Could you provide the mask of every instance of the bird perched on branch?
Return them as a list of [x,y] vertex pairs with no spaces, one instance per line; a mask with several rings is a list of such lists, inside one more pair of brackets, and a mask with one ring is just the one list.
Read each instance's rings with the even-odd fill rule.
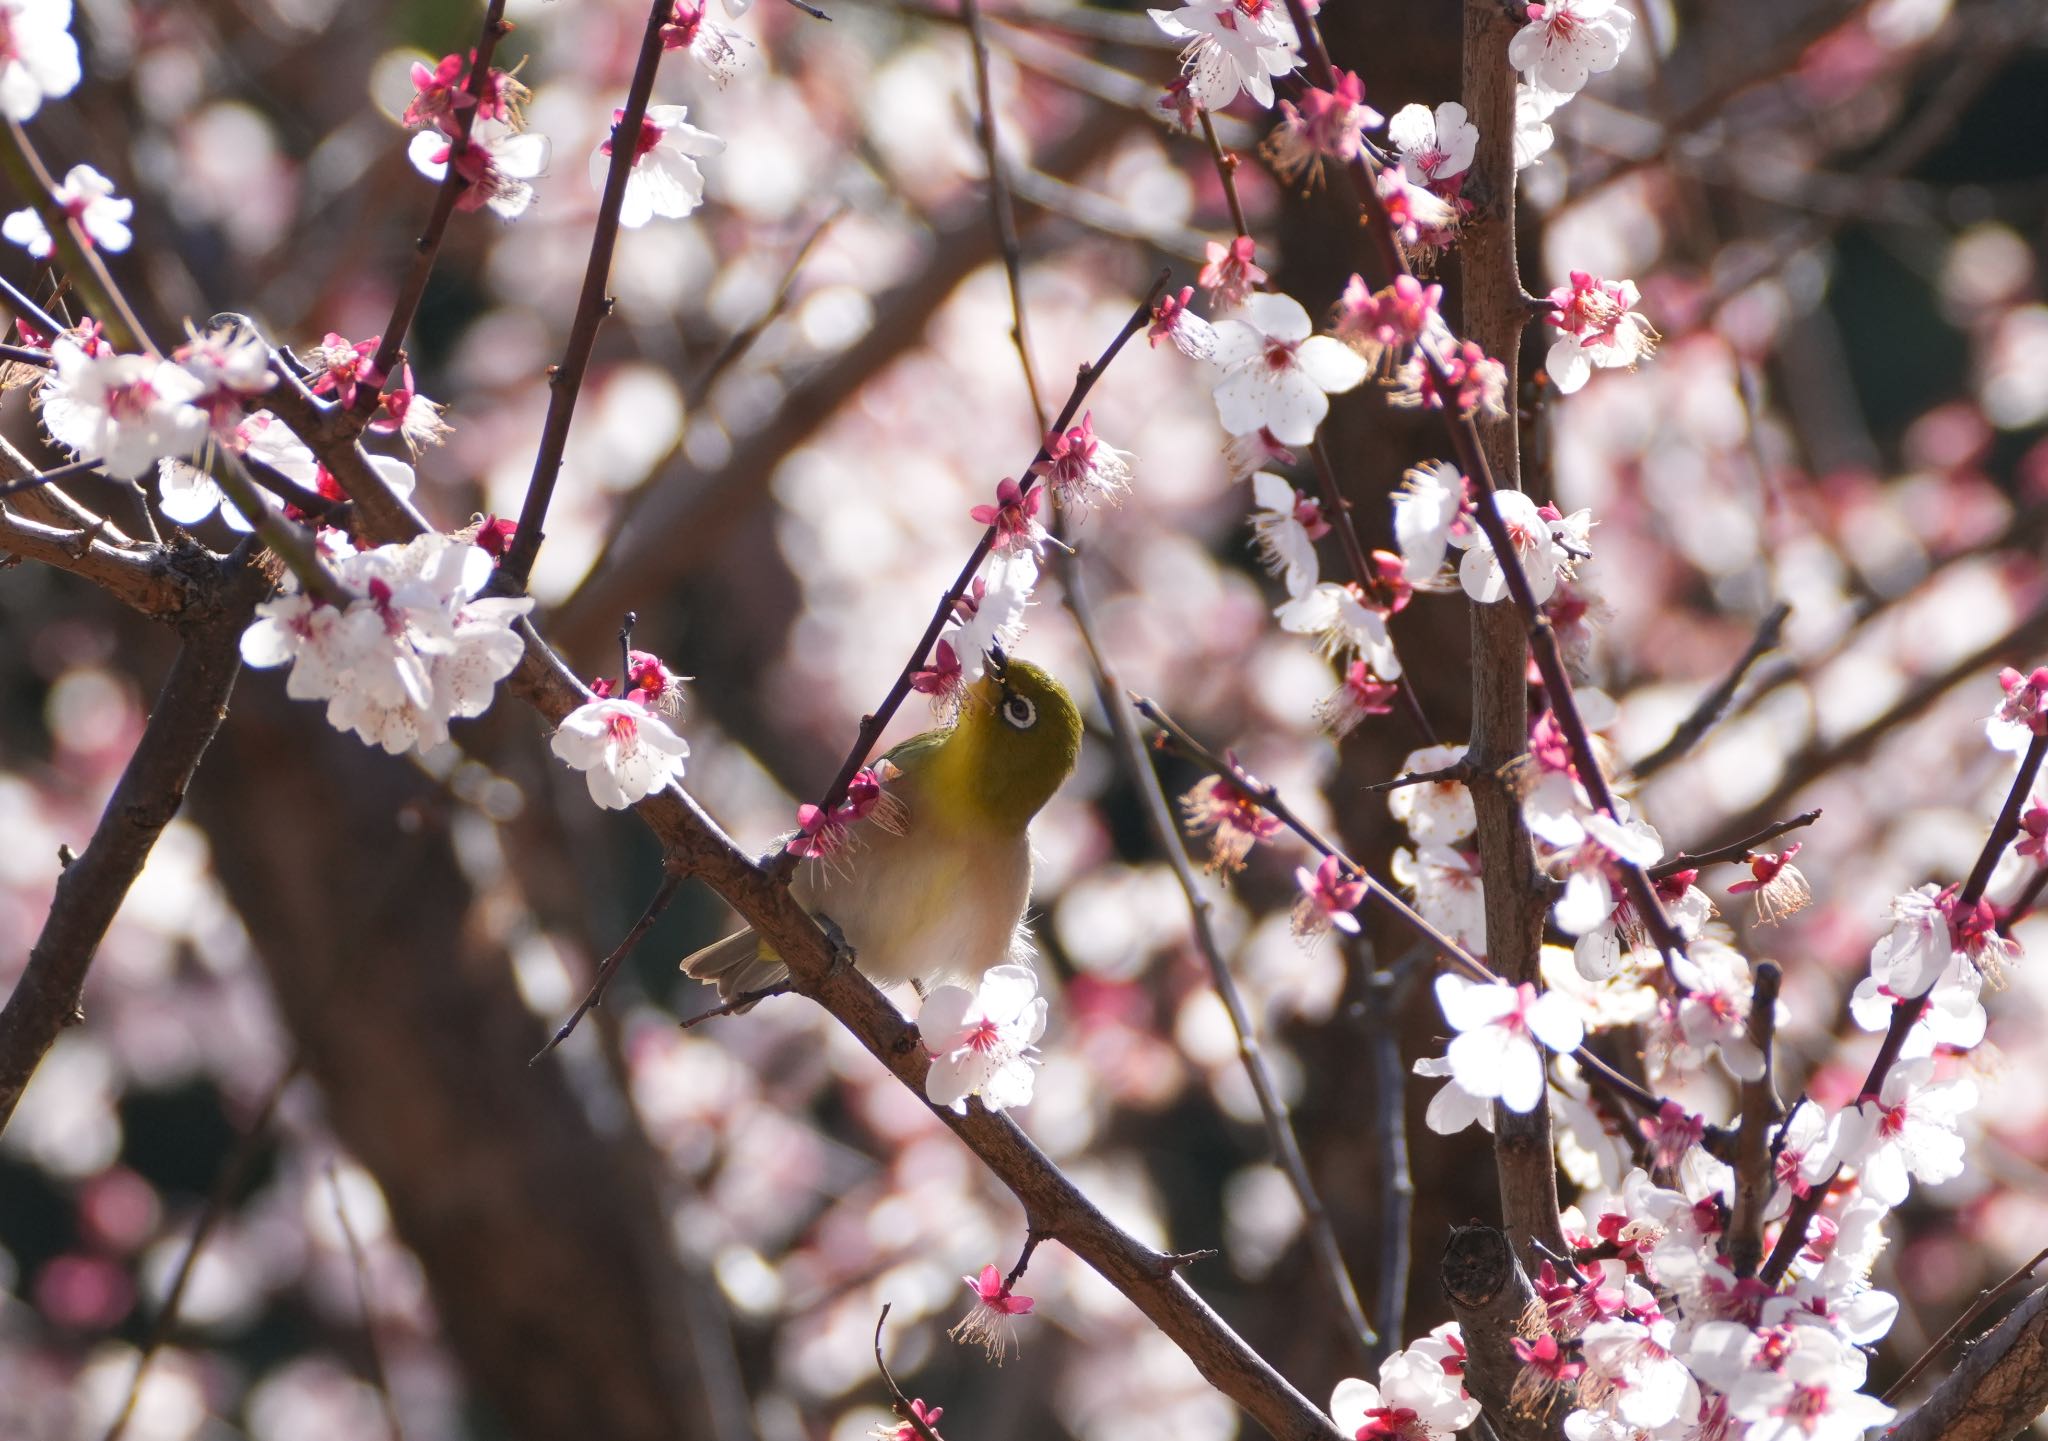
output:
[[[917,735],[892,748],[873,769],[876,783],[856,804],[859,817],[843,823],[805,811],[806,826],[786,843],[810,858],[791,880],[791,893],[806,910],[836,925],[863,972],[877,981],[975,985],[987,969],[1029,956],[1021,925],[1030,894],[1033,864],[1026,827],[1075,767],[1081,735],[1081,717],[1069,693],[1044,669],[992,653],[985,678],[968,687],[952,724]],[[717,984],[723,1001],[776,987],[788,974],[779,956],[749,928],[698,951],[681,962],[687,975]]]

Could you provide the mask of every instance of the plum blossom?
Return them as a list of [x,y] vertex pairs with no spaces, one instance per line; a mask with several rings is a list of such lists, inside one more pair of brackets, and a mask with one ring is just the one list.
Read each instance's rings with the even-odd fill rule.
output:
[[34,117],[45,99],[62,98],[76,87],[82,75],[77,44],[69,32],[72,15],[72,0],[0,0],[0,113],[17,123]]
[[1227,310],[1241,306],[1251,294],[1267,281],[1267,273],[1256,264],[1256,242],[1248,235],[1238,235],[1226,244],[1214,241],[1205,243],[1206,261],[1197,278],[1198,284],[1215,306]]
[[1298,302],[1282,293],[1261,293],[1248,298],[1243,318],[1226,320],[1216,324],[1217,342],[1214,360],[1225,372],[1214,393],[1224,429],[1237,436],[1264,429],[1285,445],[1309,444],[1328,410],[1328,395],[1352,390],[1364,380],[1368,370],[1362,356],[1333,337],[1315,335],[1308,314]]
[[1467,1394],[1461,1381],[1462,1363],[1455,1372],[1444,1365],[1444,1358],[1454,1353],[1462,1360],[1462,1344],[1455,1350],[1433,1337],[1389,1356],[1381,1365],[1378,1385],[1355,1377],[1340,1381],[1332,1396],[1329,1413],[1339,1430],[1359,1441],[1446,1441],[1478,1418],[1480,1404]]
[[530,181],[546,172],[552,146],[546,135],[518,130],[504,120],[480,118],[473,123],[468,142],[456,156],[454,139],[434,131],[417,132],[408,146],[408,156],[417,171],[430,180],[442,181],[451,162],[467,183],[456,203],[457,210],[470,211],[486,207],[505,220],[518,219],[530,206],[534,197]]
[[1219,775],[1205,776],[1178,799],[1185,825],[1191,833],[1210,835],[1211,853],[1205,869],[1225,878],[1242,870],[1251,849],[1278,833],[1282,824],[1260,807],[1240,785]]
[[1322,582],[1276,608],[1275,613],[1282,630],[1316,637],[1319,652],[1336,661],[1355,656],[1366,660],[1382,680],[1398,680],[1403,669],[1387,628],[1385,612],[1368,602],[1362,590],[1354,583]]
[[591,799],[604,809],[623,809],[681,779],[690,746],[658,715],[637,701],[621,698],[596,698],[566,715],[550,741],[550,750],[574,769],[584,772]]
[[1279,476],[1262,471],[1251,478],[1257,507],[1251,521],[1261,562],[1269,573],[1281,577],[1289,596],[1298,597],[1315,585],[1320,569],[1313,542],[1330,533],[1330,523],[1323,517],[1319,501],[1296,491]]
[[1354,660],[1346,668],[1343,678],[1337,688],[1314,705],[1313,714],[1319,726],[1334,738],[1341,739],[1349,735],[1369,716],[1388,714],[1401,690],[1397,684],[1382,679],[1374,673],[1368,660]]
[[1912,998],[1925,994],[1948,965],[1955,949],[1950,924],[1953,896],[1930,882],[1894,898],[1892,903],[1893,927],[1870,951],[1871,974],[1893,997]]
[[1466,109],[1457,102],[1445,102],[1432,110],[1419,104],[1411,104],[1396,112],[1388,124],[1388,138],[1400,154],[1403,172],[1410,184],[1444,193],[1469,170],[1475,156],[1480,132],[1468,120]]
[[429,533],[406,543],[356,553],[341,542],[329,568],[349,599],[344,605],[330,605],[300,591],[293,576],[279,595],[260,605],[240,644],[243,660],[255,668],[291,664],[286,693],[296,699],[325,699],[329,723],[393,754],[412,749],[427,750],[448,740],[448,720],[482,714],[493,698],[495,685],[516,667],[525,650],[513,623],[532,608],[531,598],[481,597],[491,571],[490,560],[465,539]]
[[1483,955],[1486,946],[1483,890],[1475,851],[1442,844],[1421,844],[1412,851],[1398,847],[1390,857],[1389,869],[1396,882],[1411,891],[1417,911],[1471,953]]
[[1749,879],[1728,886],[1729,894],[1754,893],[1757,917],[1760,923],[1771,924],[1795,914],[1811,902],[1811,891],[1803,876],[1791,862],[1802,846],[1795,842],[1782,853],[1752,853],[1747,859],[1752,873]]
[[[1571,555],[1557,540],[1552,522],[1529,496],[1517,490],[1500,490],[1491,499],[1538,604],[1548,599],[1556,587],[1560,571],[1571,563]],[[1475,525],[1461,534],[1451,534],[1450,541],[1466,551],[1460,563],[1460,581],[1468,597],[1486,605],[1508,597],[1505,569],[1485,532]]]
[[1548,119],[1569,97],[1526,84],[1518,84],[1516,91],[1514,149],[1514,161],[1517,172],[1538,164],[1554,143],[1554,135]]
[[1856,1168],[1865,1193],[1888,1206],[1903,1203],[1910,1189],[1909,1178],[1936,1185],[1963,1173],[1965,1157],[1964,1142],[1957,1129],[1961,1116],[1977,1104],[1977,1084],[1966,1076],[1933,1083],[1933,1061],[1925,1058],[1896,1065],[1888,1074],[1878,1097],[1864,1097],[1835,1116],[1832,1149],[1835,1162]]
[[1580,1396],[1583,1405],[1588,1392],[1606,1394],[1605,1406],[1631,1428],[1653,1432],[1697,1411],[1698,1388],[1688,1368],[1672,1351],[1677,1328],[1673,1321],[1659,1317],[1648,1322],[1621,1318],[1594,1320],[1579,1335],[1587,1368]]
[[1130,491],[1132,453],[1108,445],[1095,434],[1090,413],[1085,413],[1077,425],[1046,438],[1046,459],[1034,467],[1034,471],[1064,504],[1086,507],[1103,502],[1116,503]]
[[1433,578],[1441,570],[1448,547],[1461,529],[1468,533],[1471,525],[1463,520],[1468,483],[1460,472],[1448,462],[1436,461],[1411,469],[1404,473],[1402,489],[1392,496],[1394,530],[1409,582],[1420,583]]
[[[52,195],[57,204],[79,226],[89,245],[111,252],[126,251],[133,236],[127,223],[135,210],[132,201],[115,196],[113,182],[89,164],[74,165]],[[8,214],[0,225],[0,236],[27,249],[34,259],[46,262],[55,252],[55,243],[36,208],[30,207]]]
[[1403,171],[1388,167],[1376,178],[1376,188],[1386,211],[1389,226],[1405,251],[1426,258],[1429,253],[1448,249],[1455,239],[1458,212],[1429,189],[1410,183]]
[[205,441],[209,417],[193,403],[202,394],[202,383],[170,360],[140,355],[118,355],[102,344],[91,355],[70,336],[62,336],[51,346],[52,367],[38,394],[44,426],[55,441],[73,451],[79,459],[100,459],[107,474],[126,481],[140,477],[163,455],[187,455]]
[[979,1095],[989,1112],[1027,1104],[1032,1096],[1035,1060],[1032,1053],[1045,1028],[1049,1003],[1038,992],[1037,976],[1026,966],[1005,964],[987,970],[975,991],[954,984],[933,988],[918,1015],[918,1026],[932,1061],[925,1085],[929,1102],[965,1114],[969,1097]]
[[1675,1035],[1668,1038],[1670,1064],[1683,1069],[1702,1063],[1708,1051],[1716,1052],[1726,1071],[1739,1080],[1755,1080],[1764,1074],[1764,1055],[1748,1032],[1753,985],[1750,964],[1735,948],[1711,936],[1694,940],[1686,954],[1667,957],[1674,979],[1683,987],[1673,1017]]
[[444,55],[433,67],[416,61],[409,71],[415,94],[400,120],[407,129],[432,128],[451,136],[458,132],[461,112],[475,106],[477,120],[489,119],[501,122],[516,130],[523,128],[522,108],[531,92],[509,72],[493,67],[487,71],[480,96],[473,96],[468,89],[476,53],[472,49],[466,57],[459,53]]
[[1202,109],[1219,110],[1231,103],[1240,92],[1250,95],[1263,109],[1274,106],[1273,77],[1286,75],[1301,65],[1298,36],[1282,0],[1191,0],[1176,11],[1150,9],[1147,13],[1167,36],[1188,41],[1180,56],[1189,99]]
[[1292,929],[1297,937],[1312,940],[1333,927],[1355,935],[1361,927],[1353,913],[1366,897],[1368,886],[1363,876],[1348,871],[1335,855],[1325,856],[1313,873],[1304,867],[1296,867],[1295,878],[1301,894],[1292,911]]
[[1437,410],[1453,403],[1460,415],[1468,417],[1480,412],[1497,417],[1505,415],[1506,367],[1488,356],[1475,342],[1465,341],[1445,345],[1434,357],[1435,369],[1418,349],[1397,367],[1388,403],[1404,408]]
[[1333,322],[1333,334],[1365,356],[1371,374],[1390,374],[1410,355],[1417,344],[1450,340],[1450,332],[1438,312],[1443,288],[1403,274],[1378,292],[1369,291],[1361,276],[1353,274],[1341,296]]
[[708,18],[708,0],[675,0],[670,19],[662,26],[661,39],[664,50],[684,50],[721,88],[750,64],[755,47],[752,41],[736,31]]
[[1434,990],[1446,1020],[1459,1032],[1447,1050],[1454,1083],[1477,1098],[1496,1099],[1515,1112],[1530,1111],[1543,1097],[1545,1064],[1540,1044],[1568,1054],[1583,1041],[1583,1026],[1571,1000],[1555,992],[1539,993],[1532,984],[1477,983],[1455,973],[1438,976]]
[[1619,820],[1602,812],[1589,812],[1580,819],[1585,835],[1574,849],[1560,857],[1568,872],[1563,892],[1553,908],[1553,919],[1559,930],[1576,938],[1574,953],[1579,972],[1589,980],[1603,980],[1621,970],[1623,937],[1635,938],[1641,923],[1630,908],[1622,885],[1626,867],[1644,869],[1662,858],[1662,843],[1655,830],[1638,819]]
[[1279,102],[1284,121],[1269,136],[1263,147],[1278,174],[1292,182],[1305,174],[1317,180],[1325,158],[1347,164],[1358,156],[1364,143],[1364,131],[1384,123],[1381,114],[1365,103],[1363,82],[1354,72],[1336,71],[1334,90],[1305,87],[1298,103],[1286,100]]
[[[1388,793],[1388,813],[1406,827],[1412,839],[1423,844],[1450,843],[1471,835],[1476,827],[1476,814],[1470,791],[1460,779],[1448,779],[1401,786]],[[1457,765],[1464,759],[1465,747],[1454,745],[1436,745],[1410,752],[1400,765],[1400,775],[1428,774]]]
[[1995,750],[2023,754],[2035,737],[2048,734],[2048,667],[2038,667],[2026,675],[2008,666],[1999,672],[1998,680],[2005,696],[1986,724],[1987,737]]
[[1156,348],[1161,339],[1167,340],[1190,359],[1213,360],[1216,342],[1215,332],[1209,322],[1193,313],[1190,307],[1194,292],[1194,287],[1185,286],[1176,294],[1168,292],[1155,307],[1147,333],[1149,347]]
[[[1905,1038],[1900,1054],[1907,1061],[1931,1054],[1937,1046],[1969,1051],[1983,1041],[1987,1028],[1987,1017],[1981,998],[1985,976],[1965,955],[1955,954],[1925,996],[1926,1003]],[[1852,994],[1849,1012],[1859,1027],[1867,1031],[1888,1030],[1900,1000],[1877,976],[1868,976],[1859,983]]]
[[1692,1335],[1685,1356],[1696,1375],[1725,1392],[1730,1415],[1747,1426],[1744,1441],[1855,1441],[1865,1432],[1892,1419],[1895,1409],[1861,1392],[1868,1371],[1862,1354],[1827,1330],[1817,1326],[1792,1326],[1760,1334],[1737,1322],[1715,1320],[1701,1325]]
[[1041,549],[1050,534],[1036,518],[1045,494],[1042,487],[1023,488],[1015,478],[1006,477],[999,481],[994,502],[973,506],[970,511],[970,518],[994,531],[993,545],[997,550]]
[[1593,74],[1607,72],[1616,66],[1632,35],[1633,15],[1610,0],[1554,0],[1549,4],[1529,4],[1526,23],[1509,42],[1508,60],[1533,85],[1569,97],[1583,88]]
[[970,684],[983,678],[989,651],[1013,646],[1024,630],[1024,615],[1039,574],[1036,556],[1029,547],[993,550],[969,590],[954,603],[954,621],[940,638],[955,655],[962,684]]
[[1034,1299],[1013,1293],[1010,1284],[994,1264],[987,1264],[977,1276],[962,1277],[977,1299],[965,1317],[947,1332],[958,1343],[980,1346],[988,1359],[999,1365],[1015,1346],[1014,1317],[1032,1313]]
[[[695,159],[723,152],[725,140],[686,123],[687,106],[650,104],[641,123],[620,213],[620,225],[630,229],[642,227],[655,217],[684,218],[701,205],[705,181]],[[602,193],[606,185],[617,128],[624,116],[623,110],[613,111],[613,131],[592,154],[589,170],[593,186]]]
[[1610,282],[1581,271],[1572,271],[1569,284],[1554,289],[1547,298],[1552,308],[1548,322],[1562,332],[1546,357],[1546,371],[1561,393],[1571,394],[1583,387],[1594,368],[1630,368],[1653,352],[1660,335],[1634,307],[1640,297],[1633,281]]

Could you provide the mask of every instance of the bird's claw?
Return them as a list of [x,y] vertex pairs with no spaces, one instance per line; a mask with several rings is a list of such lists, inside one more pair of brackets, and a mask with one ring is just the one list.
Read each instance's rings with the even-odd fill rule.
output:
[[833,968],[857,966],[857,952],[847,940],[842,930],[829,916],[817,914],[815,918],[826,939],[832,955]]

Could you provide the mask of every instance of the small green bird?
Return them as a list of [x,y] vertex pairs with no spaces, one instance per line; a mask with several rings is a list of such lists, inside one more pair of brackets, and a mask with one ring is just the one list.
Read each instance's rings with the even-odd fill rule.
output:
[[[791,893],[806,910],[836,923],[862,971],[877,981],[975,985],[987,969],[1029,955],[1029,942],[1020,932],[1031,889],[1033,862],[1026,828],[1076,766],[1082,726],[1078,709],[1062,685],[1038,666],[993,655],[985,678],[969,687],[953,724],[914,736],[887,752],[876,772],[883,777],[882,798],[826,856],[807,864],[791,879]],[[788,974],[780,957],[748,929],[686,957],[681,968],[694,978],[717,983],[722,1001],[774,986]]]

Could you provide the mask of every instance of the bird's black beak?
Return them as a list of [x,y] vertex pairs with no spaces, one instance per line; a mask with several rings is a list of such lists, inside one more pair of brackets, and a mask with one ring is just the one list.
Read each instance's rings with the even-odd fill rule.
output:
[[1008,660],[1006,654],[1000,645],[992,645],[988,651],[988,673],[1000,684],[1005,683]]

